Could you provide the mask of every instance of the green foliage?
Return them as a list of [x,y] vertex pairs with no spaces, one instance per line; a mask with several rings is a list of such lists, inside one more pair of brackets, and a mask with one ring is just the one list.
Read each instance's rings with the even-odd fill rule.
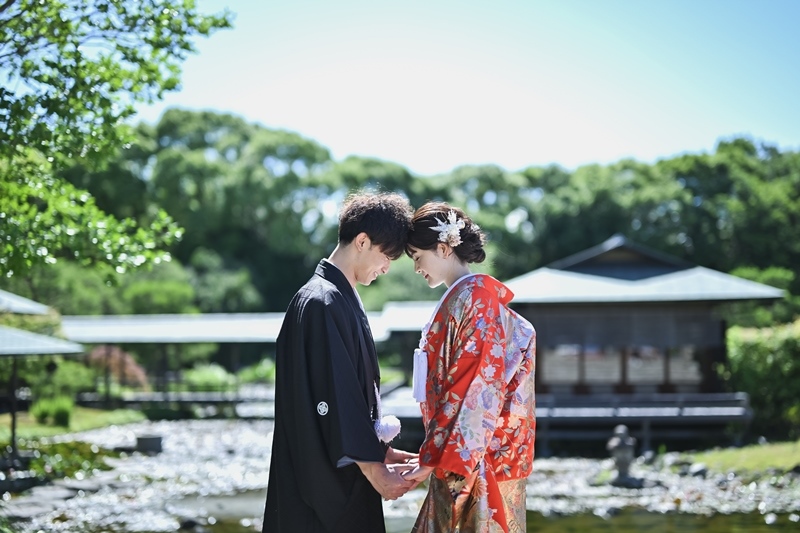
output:
[[111,272],[122,272],[165,257],[161,250],[172,245],[182,235],[175,222],[156,207],[145,226],[130,218],[119,220],[97,208],[91,195],[54,174],[59,170],[79,163],[89,168],[101,168],[131,137],[131,130],[123,121],[134,114],[136,102],[152,102],[178,86],[180,62],[194,49],[192,38],[230,26],[229,15],[203,16],[196,11],[193,3],[180,0],[109,1],[103,0],[58,0],[43,2],[32,0],[11,0],[0,5],[0,71],[5,81],[0,89],[0,236],[0,276],[26,276],[30,268],[68,258],[83,265],[95,264]]
[[30,415],[35,419],[37,423],[44,425],[52,414],[51,404],[53,399],[47,398],[43,399],[39,400],[32,404],[29,410]]
[[728,332],[728,348],[729,365],[727,369],[722,369],[722,376],[731,390],[748,392],[755,415],[752,425],[752,432],[782,438],[797,438],[800,434],[800,418],[796,409],[800,402],[800,319],[792,324],[760,329],[733,327]]
[[795,279],[795,273],[786,268],[772,267],[761,269],[754,267],[740,267],[733,270],[730,274],[785,290],[784,298],[769,306],[752,302],[744,302],[729,304],[723,309],[722,314],[729,326],[758,327],[765,327],[775,324],[783,324],[792,322],[796,317],[800,316],[800,296],[795,296],[789,292]]
[[237,378],[240,383],[274,383],[275,379],[275,362],[271,359],[265,357],[257,364],[243,368],[237,372]]
[[192,284],[195,289],[196,301],[201,312],[242,312],[259,310],[263,300],[257,289],[252,283],[251,276],[246,268],[238,267],[226,268],[223,259],[217,252],[201,247],[193,253],[190,262],[191,266]]
[[194,289],[190,282],[189,274],[181,265],[171,262],[161,264],[149,271],[143,271],[129,277],[125,278],[122,290],[122,299],[133,314],[191,313],[197,311],[193,304],[194,300]]
[[0,69],[6,78],[0,96],[4,112],[0,130],[0,158],[9,159],[14,156],[19,146],[36,146],[44,155],[52,157],[83,157],[90,153],[102,154],[113,150],[127,140],[127,130],[118,126],[135,112],[134,103],[152,102],[178,87],[181,61],[194,50],[193,37],[210,35],[215,29],[230,27],[230,15],[205,16],[198,13],[192,1],[174,0],[123,0],[111,2],[104,0],[55,0],[44,2],[33,0],[13,0],[0,6]]
[[48,364],[54,365],[55,369],[51,375],[45,368],[45,372],[38,375],[30,383],[33,394],[37,397],[53,397],[64,396],[73,397],[80,392],[87,392],[93,390],[95,384],[96,372],[82,363],[57,357],[51,359]]
[[784,471],[789,471],[800,463],[800,441],[782,442],[752,445],[740,448],[716,449],[694,454],[688,458],[693,462],[699,462],[706,465],[715,472],[726,473],[733,471],[742,474],[746,473],[767,472],[772,469],[776,469]]
[[0,278],[0,286],[9,292],[43,303],[59,311],[63,315],[82,315],[121,314],[128,311],[118,294],[116,283],[109,283],[106,276],[94,269],[88,268],[74,261],[59,261],[55,264],[32,265],[26,276],[13,276],[9,278]]
[[235,387],[237,377],[227,372],[221,365],[213,364],[200,365],[188,370],[183,373],[183,381],[190,390],[199,391],[225,391],[230,390]]
[[[60,315],[54,310],[45,315],[19,315],[0,312],[0,324],[10,327],[44,335],[59,337],[63,338],[60,325]],[[54,358],[50,356],[26,356],[17,358],[17,364],[18,382],[20,386],[36,383],[47,373],[46,367]],[[0,383],[9,383],[12,370],[12,357],[0,357]]]
[[55,425],[66,428],[69,428],[71,416],[74,408],[74,401],[68,397],[60,396],[55,398],[54,397],[53,416],[53,421]]
[[[76,432],[114,425],[122,425],[145,420],[146,418],[140,411],[129,409],[105,410],[85,408],[80,406],[75,406],[70,421],[69,432]],[[36,439],[58,435],[62,435],[67,431],[62,427],[38,424],[35,420],[28,417],[26,412],[19,412],[17,418],[17,437],[24,439]],[[10,441],[10,413],[0,414],[0,443]]]
[[427,284],[423,277],[414,272],[413,261],[404,255],[397,260],[392,262],[388,273],[377,278],[370,286],[357,288],[366,310],[373,311],[380,311],[387,302],[409,300],[438,300],[444,292],[444,285],[432,290]]
[[30,466],[31,470],[37,475],[47,479],[53,479],[67,477],[74,477],[79,473],[81,479],[90,476],[96,470],[110,470],[111,466],[104,460],[108,457],[119,457],[118,453],[101,448],[93,444],[78,441],[62,442],[50,442],[42,440],[33,440],[22,443],[21,449],[26,449],[34,452],[34,457]]
[[174,222],[162,211],[147,229],[140,227],[133,219],[117,220],[98,209],[90,195],[53,176],[50,162],[36,152],[27,150],[13,160],[0,160],[0,231],[2,242],[0,250],[0,276],[7,277],[14,275],[26,276],[33,267],[52,264],[58,260],[68,258],[82,265],[97,265],[110,275],[114,271],[121,273],[151,261],[158,262],[165,255],[157,249],[171,245],[181,234]]
[[74,402],[71,397],[63,396],[38,399],[31,407],[29,412],[39,424],[45,425],[49,419],[52,419],[54,425],[66,428],[70,427],[70,421],[74,408]]
[[57,368],[53,376],[53,386],[57,394],[72,396],[79,392],[83,392],[90,391],[93,387],[97,376],[95,371],[91,368],[82,363],[68,360],[64,360]]

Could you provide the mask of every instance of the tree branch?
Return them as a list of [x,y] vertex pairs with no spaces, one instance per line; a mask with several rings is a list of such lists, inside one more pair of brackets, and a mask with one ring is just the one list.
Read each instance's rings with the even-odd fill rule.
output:
[[0,6],[0,13],[1,13],[7,10],[15,1],[16,0],[7,0],[1,5]]

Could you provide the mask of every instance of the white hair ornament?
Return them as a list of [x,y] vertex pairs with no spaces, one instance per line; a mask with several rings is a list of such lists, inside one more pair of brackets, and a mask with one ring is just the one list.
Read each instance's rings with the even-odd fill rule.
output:
[[465,227],[465,221],[457,216],[456,212],[453,210],[449,210],[446,222],[437,218],[434,218],[438,224],[430,228],[433,230],[439,232],[438,240],[441,242],[446,243],[453,247],[460,245],[462,241],[459,231]]

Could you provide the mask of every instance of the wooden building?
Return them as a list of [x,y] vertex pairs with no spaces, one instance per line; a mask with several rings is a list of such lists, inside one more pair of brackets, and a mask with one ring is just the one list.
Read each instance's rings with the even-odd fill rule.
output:
[[781,290],[692,264],[635,243],[621,236],[614,236],[601,244],[506,282],[515,295],[512,305],[533,323],[537,331],[537,392],[561,397],[574,395],[654,393],[704,393],[721,392],[715,367],[726,360],[725,324],[718,311],[721,305],[735,301],[774,301],[784,296]]

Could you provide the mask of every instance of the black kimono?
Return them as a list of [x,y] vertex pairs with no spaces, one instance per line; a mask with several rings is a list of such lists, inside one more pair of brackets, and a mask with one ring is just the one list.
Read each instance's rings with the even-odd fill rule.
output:
[[289,305],[277,340],[276,363],[275,421],[263,533],[362,532],[385,532],[381,497],[353,461],[384,462],[386,448],[379,440],[374,429],[375,407],[375,384],[380,382],[376,351],[366,316],[351,285],[338,267],[324,260],[317,267],[315,274],[298,292]]

